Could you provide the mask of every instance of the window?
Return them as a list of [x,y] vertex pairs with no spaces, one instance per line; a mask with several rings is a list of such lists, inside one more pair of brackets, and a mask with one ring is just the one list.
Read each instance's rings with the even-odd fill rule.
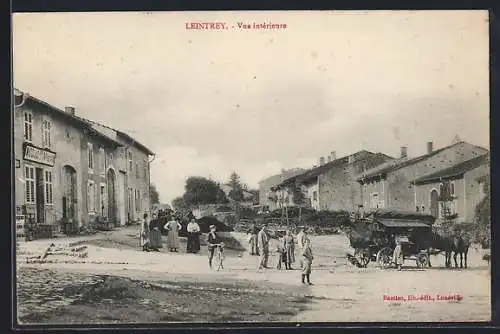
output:
[[140,212],[141,210],[141,205],[140,192],[139,190],[135,190],[135,196],[136,212]]
[[106,158],[104,148],[100,147],[99,150],[99,167],[101,176],[103,176],[105,175],[106,165]]
[[50,120],[46,119],[45,118],[42,122],[42,146],[46,148],[50,148],[51,146],[51,131],[52,125]]
[[93,173],[94,163],[94,158],[93,145],[92,143],[88,143],[87,145],[88,155],[88,165],[89,173]]
[[34,167],[29,166],[25,166],[25,171],[24,175],[25,181],[25,187],[26,203],[35,203],[35,182],[34,171]]
[[129,167],[129,171],[132,172],[133,170],[133,165],[132,152],[128,152],[128,157]]
[[146,158],[144,161],[144,178],[147,182],[148,178],[148,161]]
[[455,195],[455,184],[454,182],[450,182],[450,196],[454,197]]
[[139,162],[136,162],[136,178],[139,179],[140,177],[140,171]]
[[24,140],[30,142],[32,141],[33,129],[33,116],[31,112],[25,111],[24,114]]
[[45,204],[46,204],[50,205],[53,204],[53,192],[52,175],[52,171],[47,171],[49,170],[45,171]]
[[379,198],[378,193],[371,193],[370,196],[370,208],[378,208],[379,206]]
[[313,194],[313,200],[316,201],[317,201],[317,194],[318,196],[317,191],[314,191]]
[[89,180],[88,182],[87,189],[87,203],[88,213],[93,214],[95,213],[95,203],[96,199],[95,186],[94,182]]
[[129,211],[133,211],[133,190],[134,189],[130,188],[128,190],[128,205]]
[[101,203],[100,204],[100,208],[101,216],[106,216],[105,207],[106,209],[106,196],[107,198],[106,189],[106,185],[103,183],[101,183],[100,186],[100,199]]

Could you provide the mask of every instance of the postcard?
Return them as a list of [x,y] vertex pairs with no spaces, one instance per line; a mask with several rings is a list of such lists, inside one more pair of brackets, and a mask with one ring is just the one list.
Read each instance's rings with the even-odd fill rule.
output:
[[74,326],[178,324],[306,323],[412,322],[478,322],[491,321],[490,216],[489,69],[488,13],[484,11],[216,11],[212,12],[147,12],[13,13],[13,107],[15,228],[17,325]]

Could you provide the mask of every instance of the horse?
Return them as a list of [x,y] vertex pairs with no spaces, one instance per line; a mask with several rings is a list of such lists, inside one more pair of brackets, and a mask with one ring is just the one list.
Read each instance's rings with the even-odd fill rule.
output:
[[[434,232],[432,234],[432,248],[439,250],[444,252],[445,258],[445,267],[451,267],[451,259],[453,254],[453,259],[455,264],[455,268],[458,268],[457,256],[460,255],[460,268],[467,268],[467,257],[469,248],[471,244],[470,238],[461,231],[457,231],[449,234],[444,235]],[[431,266],[430,261],[429,262],[429,266]]]

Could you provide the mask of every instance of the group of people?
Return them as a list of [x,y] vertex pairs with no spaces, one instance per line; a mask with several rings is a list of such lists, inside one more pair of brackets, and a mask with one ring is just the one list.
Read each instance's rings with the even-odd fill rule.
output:
[[[277,269],[281,269],[283,263],[286,270],[291,270],[295,259],[296,243],[299,252],[301,269],[302,273],[301,278],[302,283],[312,285],[310,278],[312,263],[314,258],[312,252],[311,241],[305,228],[301,227],[298,234],[294,237],[291,230],[287,229],[284,236],[279,238],[277,248],[278,258],[277,265]],[[259,256],[259,270],[268,268],[269,250],[269,246],[270,238],[266,229],[266,225],[262,226],[260,230],[254,225],[250,231],[249,246],[249,250],[250,254]]]
[[[159,252],[159,249],[162,248],[162,231],[167,231],[167,246],[171,252],[178,252],[180,246],[179,237],[179,233],[183,226],[177,221],[172,214],[169,219],[164,215],[159,216],[153,212],[151,221],[146,212],[141,223],[140,238],[140,244],[144,252],[154,251]],[[200,243],[199,239],[200,231],[200,227],[193,217],[187,226],[187,233],[188,239],[186,253],[198,253],[200,250]]]

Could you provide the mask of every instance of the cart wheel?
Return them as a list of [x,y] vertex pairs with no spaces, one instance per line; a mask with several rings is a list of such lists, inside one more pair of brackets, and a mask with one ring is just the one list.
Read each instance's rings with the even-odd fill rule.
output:
[[362,268],[366,268],[368,264],[370,261],[370,251],[367,249],[356,249],[354,253],[354,255],[357,260],[360,264]]
[[424,253],[420,253],[417,257],[416,262],[418,268],[423,268],[428,267],[429,261],[429,259],[428,255]]
[[378,251],[376,258],[376,261],[378,265],[381,269],[384,269],[390,266],[392,258],[392,251],[389,247],[385,247]]

